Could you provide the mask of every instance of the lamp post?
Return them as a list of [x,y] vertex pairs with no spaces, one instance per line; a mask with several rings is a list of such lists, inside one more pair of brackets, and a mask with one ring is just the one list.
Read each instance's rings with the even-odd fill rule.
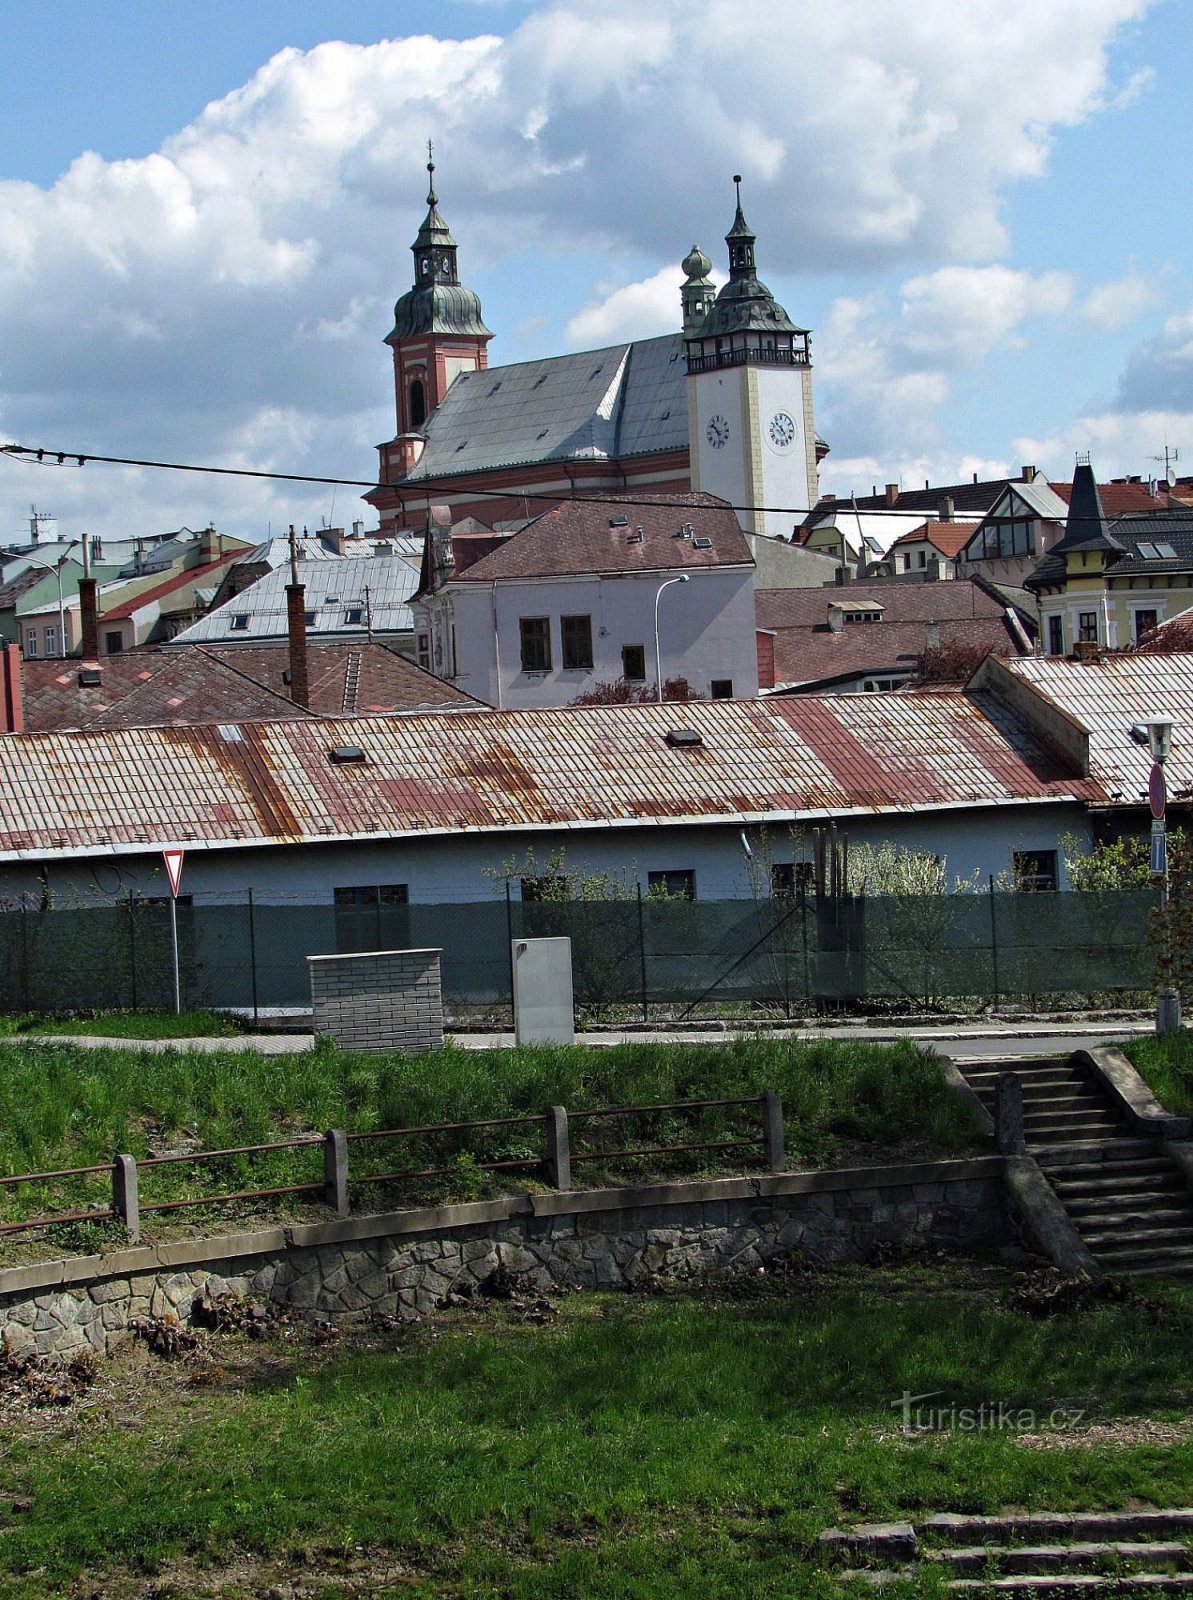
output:
[[66,648],[64,602],[62,580],[61,565],[52,566],[47,563],[25,556],[26,565],[37,567],[50,573],[55,577],[58,589],[58,625],[59,647],[58,655],[65,659],[67,652]]
[[666,580],[657,589],[654,602],[654,642],[655,650],[657,699],[660,704],[663,700],[663,683],[661,671],[661,660],[659,626],[659,601],[663,591],[671,585],[689,582],[689,574],[683,574],[677,577]]
[[[1153,764],[1149,776],[1148,795],[1152,814],[1151,837],[1151,873],[1161,881],[1161,901],[1164,926],[1164,965],[1166,976],[1171,977],[1171,930],[1168,917],[1169,877],[1166,841],[1166,813],[1167,791],[1165,765],[1171,752],[1173,723],[1168,719],[1154,718],[1143,724]],[[1156,1015],[1156,1032],[1160,1034],[1179,1031],[1181,1026],[1180,991],[1170,983],[1159,990]]]

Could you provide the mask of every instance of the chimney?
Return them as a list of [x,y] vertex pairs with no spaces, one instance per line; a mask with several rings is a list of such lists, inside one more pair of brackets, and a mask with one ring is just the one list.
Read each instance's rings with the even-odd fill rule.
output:
[[1028,483],[1032,482],[1036,475],[1037,469],[1035,465],[1024,464],[1021,469],[1021,478],[1023,482]]
[[1099,646],[1097,642],[1092,640],[1079,640],[1074,643],[1073,652],[1073,659],[1085,665],[1096,665],[1099,660]]
[[345,553],[345,536],[343,528],[329,528],[324,531],[323,536],[337,556],[343,557]]
[[925,637],[925,645],[927,651],[939,651],[941,642],[939,624],[935,621],[930,621],[926,624]]
[[294,528],[292,524],[289,531],[291,575],[291,583],[286,586],[287,620],[290,672],[290,695],[292,702],[304,708],[309,708],[309,687],[305,614],[305,586],[297,580],[297,548]]
[[900,493],[900,489],[898,483],[887,483],[885,486],[885,502],[888,507],[892,507],[896,505]]
[[5,641],[0,647],[0,714],[0,732],[19,733],[24,732],[24,724],[20,648],[15,642]]
[[939,520],[946,522],[952,522],[955,517],[955,503],[952,496],[946,496],[942,501],[939,508]]
[[199,555],[199,564],[205,564],[218,560],[222,553],[220,537],[210,523],[207,528],[203,530],[200,536]]
[[88,576],[78,580],[78,591],[80,611],[81,658],[86,661],[97,661],[99,657],[98,612],[98,581]]
[[828,625],[831,632],[838,633],[842,632],[844,627],[844,609],[841,602],[830,602],[828,606]]

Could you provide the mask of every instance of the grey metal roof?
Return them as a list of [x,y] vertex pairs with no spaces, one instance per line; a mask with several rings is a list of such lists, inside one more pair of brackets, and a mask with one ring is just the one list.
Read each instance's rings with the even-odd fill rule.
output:
[[686,369],[683,338],[679,333],[580,353],[461,373],[426,424],[424,452],[406,482],[555,460],[614,459],[688,448]]
[[[365,616],[371,616],[373,636],[413,632],[413,619],[408,602],[418,586],[419,568],[399,555],[379,555],[372,558],[348,557],[318,562],[314,571],[299,570],[305,585],[305,610],[315,616],[306,628],[311,637],[367,638],[369,631]],[[287,636],[286,585],[290,582],[287,564],[277,567],[218,608],[179,633],[169,645],[258,642]],[[349,611],[362,610],[360,622],[347,622]],[[243,617],[248,620],[239,625],[235,619]]]

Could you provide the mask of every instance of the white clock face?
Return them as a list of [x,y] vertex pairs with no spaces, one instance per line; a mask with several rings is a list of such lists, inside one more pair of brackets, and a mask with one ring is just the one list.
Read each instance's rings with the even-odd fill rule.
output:
[[786,411],[777,411],[770,420],[768,431],[771,442],[778,449],[786,449],[791,445],[795,437],[795,425],[791,416]]
[[709,444],[715,449],[720,449],[727,443],[729,436],[729,425],[725,418],[719,414],[712,416],[707,426],[706,435]]

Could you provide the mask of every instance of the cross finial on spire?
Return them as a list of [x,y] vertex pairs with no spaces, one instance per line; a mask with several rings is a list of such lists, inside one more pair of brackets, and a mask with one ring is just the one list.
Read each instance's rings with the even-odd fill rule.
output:
[[429,187],[427,201],[428,207],[434,207],[437,203],[437,198],[434,191],[433,178],[435,167],[433,159],[433,142],[429,139],[427,144],[428,154],[427,168],[429,176]]

